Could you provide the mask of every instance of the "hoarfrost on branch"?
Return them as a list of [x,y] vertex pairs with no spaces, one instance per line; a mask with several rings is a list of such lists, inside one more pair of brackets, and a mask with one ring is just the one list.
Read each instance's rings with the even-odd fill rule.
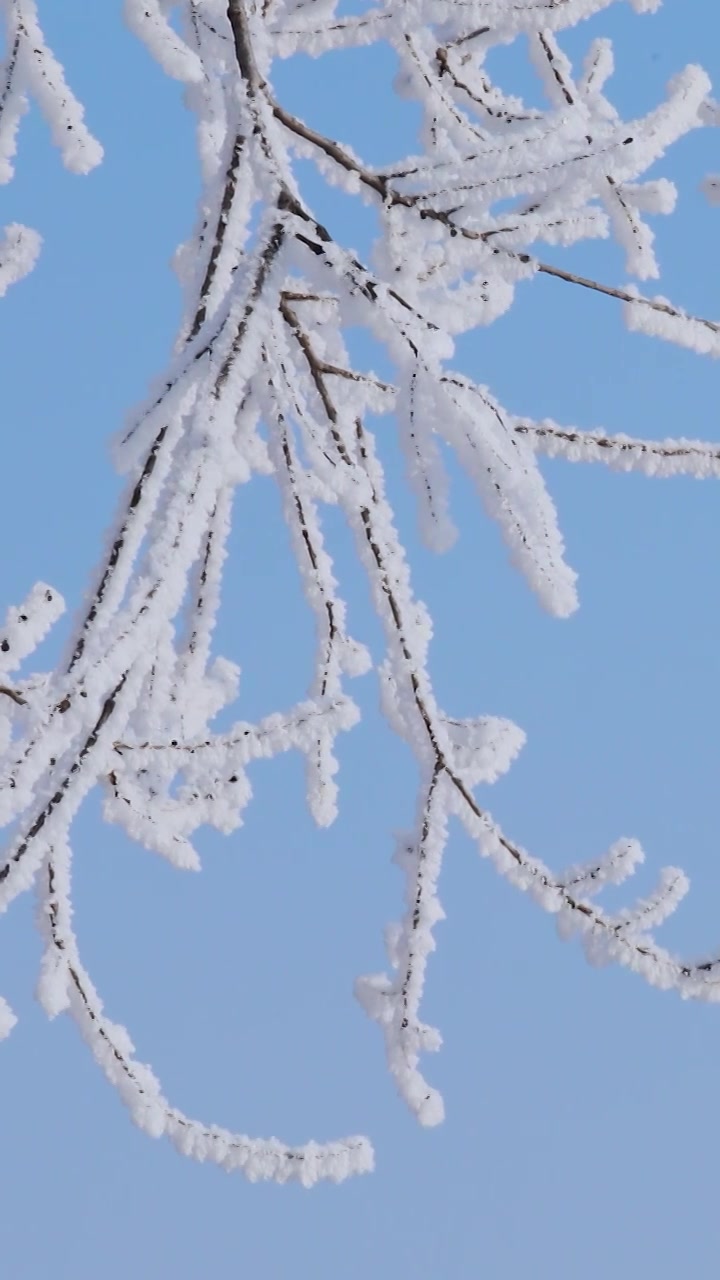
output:
[[[0,635],[0,817],[9,830],[0,876],[0,908],[34,885],[45,946],[38,995],[50,1016],[68,1010],[137,1123],[154,1136],[167,1135],[182,1153],[262,1179],[337,1180],[372,1168],[372,1147],[361,1136],[299,1147],[245,1136],[188,1117],[168,1102],[150,1068],[138,1062],[126,1031],[109,1020],[80,956],[71,918],[71,822],[92,789],[103,789],[106,819],[181,869],[198,867],[193,835],[202,824],[233,832],[251,795],[247,765],[292,749],[306,757],[308,804],[317,824],[332,823],[337,805],[335,739],[359,719],[349,682],[369,668],[370,655],[351,633],[323,532],[323,509],[334,503],[351,529],[386,640],[378,673],[384,714],[416,758],[421,779],[414,827],[397,843],[396,860],[405,877],[405,914],[387,930],[388,973],[358,979],[356,996],[381,1029],[397,1090],[424,1125],[442,1119],[442,1100],[420,1072],[421,1055],[440,1046],[440,1034],[421,1020],[422,985],[441,908],[436,890],[451,816],[456,817],[497,870],[581,939],[589,957],[624,964],[657,986],[709,1001],[720,997],[720,956],[688,964],[661,947],[653,933],[687,890],[684,874],[667,868],[652,895],[611,916],[595,900],[603,885],[623,881],[644,857],[637,841],[622,839],[589,864],[553,871],[498,826],[475,792],[507,770],[524,740],[516,725],[487,717],[457,719],[438,705],[428,666],[431,621],[413,589],[370,420],[384,416],[398,430],[427,545],[441,552],[454,539],[442,453],[452,450],[470,476],[487,513],[498,522],[515,564],[545,608],[562,618],[577,606],[576,582],[537,459],[545,454],[661,476],[720,474],[720,447],[694,440],[651,441],[523,418],[453,366],[454,337],[499,317],[537,273],[620,300],[628,327],[715,357],[720,354],[720,325],[630,284],[618,289],[543,261],[542,247],[613,235],[635,282],[658,277],[650,216],[672,212],[676,192],[668,179],[642,176],[686,132],[720,123],[707,75],[695,65],[678,72],[660,105],[640,119],[622,120],[606,94],[614,56],[609,40],[590,40],[583,65],[574,68],[562,48],[562,32],[609,7],[614,0],[395,0],[353,16],[338,15],[333,0],[125,0],[125,20],[167,73],[185,83],[187,105],[195,112],[203,189],[196,233],[176,256],[185,310],[172,362],[117,440],[116,460],[129,479],[103,561],[64,663],[47,675],[27,673],[25,662],[64,608],[57,591],[41,583],[8,614]],[[212,721],[236,697],[238,669],[211,646],[235,490],[256,474],[270,475],[278,486],[309,608],[317,621],[316,667],[305,702],[218,733]],[[423,110],[418,152],[380,171],[288,110],[272,89],[274,60],[376,43],[386,41],[398,60],[397,88]],[[68,169],[86,173],[102,154],[42,32],[34,0],[1,0],[7,30],[0,96],[0,176],[10,180],[18,125],[30,96],[37,100]],[[362,262],[343,243],[342,228],[322,226],[297,185],[296,158],[312,161],[322,177],[375,206],[381,230],[372,261]],[[488,52],[522,36],[549,104],[542,111],[504,93],[488,71]],[[32,269],[41,245],[35,230],[11,224],[0,246],[0,293]],[[342,333],[360,325],[385,347],[394,372],[389,382],[352,363]],[[15,1015],[1,1001],[0,1037],[11,1031]],[[638,15],[658,8],[656,0],[630,0]],[[716,204],[719,178],[710,175],[704,189]]]

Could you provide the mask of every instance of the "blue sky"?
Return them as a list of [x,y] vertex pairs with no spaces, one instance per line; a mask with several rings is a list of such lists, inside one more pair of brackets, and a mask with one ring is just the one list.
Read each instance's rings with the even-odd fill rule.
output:
[[[301,767],[291,758],[258,769],[246,826],[229,840],[203,839],[204,873],[185,877],[102,826],[92,804],[77,826],[76,918],[81,944],[111,1016],[129,1024],[141,1059],[153,1062],[171,1099],[189,1111],[246,1131],[300,1141],[366,1131],[376,1143],[377,1173],[339,1188],[260,1188],[185,1161],[135,1131],[66,1018],[49,1025],[32,997],[40,950],[25,899],[0,922],[0,985],[22,1020],[0,1052],[0,1221],[3,1274],[10,1280],[235,1276],[352,1280],[407,1274],[422,1280],[568,1280],[634,1276],[715,1280],[720,1233],[716,1211],[720,1011],[651,992],[629,974],[589,969],[575,947],[559,943],[550,920],[498,879],[456,831],[440,888],[445,911],[427,988],[427,1019],[440,1025],[446,1044],[426,1069],[447,1100],[444,1127],[419,1131],[392,1090],[379,1035],[351,997],[353,977],[383,966],[382,927],[400,908],[401,879],[390,863],[392,835],[412,814],[413,767],[379,721],[371,679],[356,687],[364,724],[342,743],[342,814],[330,832],[316,833],[304,812]],[[565,623],[542,615],[460,474],[452,475],[460,544],[443,560],[419,549],[390,425],[383,440],[401,527],[414,553],[417,589],[437,616],[432,665],[441,701],[453,712],[508,715],[528,732],[528,744],[510,774],[485,797],[513,836],[556,866],[595,855],[622,833],[640,837],[649,860],[630,893],[648,888],[660,866],[675,862],[692,875],[691,895],[662,932],[667,943],[692,953],[720,941],[720,834],[717,821],[718,491],[714,482],[654,481],[556,462],[544,465],[581,586],[581,612]],[[191,121],[178,92],[123,29],[117,6],[65,1],[61,12],[42,4],[47,32],[107,151],[104,166],[84,180],[64,173],[35,112],[24,121],[16,181],[2,191],[3,219],[39,227],[46,243],[37,270],[0,305],[3,405],[0,529],[2,597],[12,603],[39,577],[80,605],[120,488],[108,461],[108,442],[170,350],[180,300],[168,259],[192,225],[197,191]],[[617,304],[549,279],[523,290],[511,314],[461,345],[459,361],[516,411],[644,435],[716,437],[717,367],[695,356],[625,332]],[[243,664],[240,716],[261,714],[301,697],[309,678],[312,637],[274,492],[261,482],[240,494],[218,649]],[[391,58],[364,53],[278,71],[277,87],[311,119],[377,161],[404,147],[414,119],[406,103],[390,114]],[[652,106],[673,70],[697,60],[720,82],[720,16],[703,0],[668,3],[657,17],[640,19],[621,3],[592,27],[618,37],[615,101],[630,114]],[[703,173],[719,167],[716,135],[685,139],[657,169],[677,179],[682,197],[675,217],[656,221],[663,292],[697,313],[718,316],[717,216],[696,194]],[[337,529],[338,562],[358,631],[378,650],[379,638],[346,534]],[[371,228],[342,198],[309,188],[319,212],[363,249]],[[573,250],[568,265],[617,284],[625,280],[619,250],[607,243]],[[503,71],[525,87],[527,73],[509,56]],[[578,28],[568,46],[579,51],[587,32]]]

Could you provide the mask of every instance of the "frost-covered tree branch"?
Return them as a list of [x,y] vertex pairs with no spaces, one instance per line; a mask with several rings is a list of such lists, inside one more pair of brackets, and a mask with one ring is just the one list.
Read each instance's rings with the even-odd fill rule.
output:
[[[42,583],[8,616],[0,636],[0,818],[9,829],[0,874],[0,909],[35,885],[45,949],[38,994],[49,1015],[69,1011],[138,1125],[170,1138],[182,1153],[263,1179],[340,1179],[372,1168],[372,1148],[364,1137],[291,1147],[190,1119],[167,1101],[151,1069],[137,1062],[126,1030],[110,1022],[80,955],[71,922],[72,822],[91,791],[103,790],[105,819],[180,869],[200,868],[192,837],[201,826],[232,832],[252,797],[247,765],[294,749],[305,757],[309,808],[318,825],[332,823],[338,804],[335,741],[359,720],[347,683],[372,666],[367,648],[352,635],[323,527],[324,508],[336,506],[350,529],[383,631],[385,651],[377,669],[384,715],[415,757],[420,781],[414,828],[398,843],[396,859],[405,877],[406,913],[386,931],[390,973],[358,979],[356,995],[383,1032],[389,1066],[401,1094],[422,1124],[440,1121],[443,1101],[419,1071],[422,1052],[440,1047],[440,1035],[420,1017],[424,978],[439,918],[438,878],[453,815],[499,872],[580,937],[590,957],[616,960],[657,985],[703,999],[720,999],[720,955],[698,964],[679,960],[655,942],[654,933],[688,887],[679,871],[662,871],[656,893],[613,915],[595,904],[595,893],[630,874],[644,855],[636,841],[623,839],[589,864],[555,871],[500,829],[476,793],[509,768],[525,736],[507,720],[449,715],[438,703],[429,666],[430,619],[415,590],[387,491],[374,419],[390,420],[400,437],[426,543],[440,552],[455,538],[442,455],[451,450],[469,475],[487,514],[498,522],[513,561],[547,610],[561,618],[577,608],[577,589],[537,455],[547,454],[660,476],[720,474],[720,446],[693,440],[656,441],[524,418],[453,365],[454,338],[500,317],[539,273],[622,302],[627,327],[709,355],[720,355],[720,324],[638,291],[634,282],[659,276],[650,218],[673,210],[676,190],[667,179],[644,176],[680,137],[720,122],[706,74],[694,65],[678,73],[658,107],[636,120],[623,120],[605,92],[614,64],[609,40],[591,40],[583,64],[574,69],[562,48],[562,34],[615,0],[415,0],[351,17],[336,16],[334,0],[125,0],[126,21],[167,74],[181,81],[196,119],[202,194],[195,233],[176,258],[185,303],[173,358],[116,440],[116,460],[128,483],[84,613],[75,626],[66,662],[47,675],[26,674],[25,663],[63,608],[59,595]],[[257,474],[276,482],[317,638],[314,673],[304,701],[219,732],[212,722],[238,698],[238,669],[213,649],[234,492]],[[380,171],[288,110],[272,86],[276,59],[372,44],[389,43],[399,63],[397,85],[423,112],[417,151]],[[9,179],[17,129],[28,95],[36,97],[69,169],[85,173],[101,156],[40,28],[34,0],[4,0],[6,50],[0,90],[0,174]],[[298,160],[310,160],[321,177],[374,206],[380,226],[372,260],[362,261],[344,242],[343,228],[320,223],[298,180]],[[630,284],[618,288],[545,261],[542,249],[612,235],[624,254]],[[487,54],[522,35],[548,105],[532,109],[492,80]],[[10,225],[0,252],[0,293],[32,267],[40,245],[35,233]],[[343,333],[360,326],[385,348],[393,373],[382,379],[352,361]],[[639,14],[657,7],[648,0],[631,0]],[[0,1033],[14,1020],[2,1004]]]

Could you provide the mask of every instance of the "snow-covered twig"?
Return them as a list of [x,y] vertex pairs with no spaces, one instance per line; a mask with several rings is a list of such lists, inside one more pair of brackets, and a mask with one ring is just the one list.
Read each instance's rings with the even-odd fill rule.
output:
[[[442,1118],[442,1101],[420,1072],[420,1052],[439,1047],[439,1033],[421,1022],[420,1001],[440,909],[438,882],[451,816],[457,817],[498,872],[557,917],[562,933],[579,933],[590,960],[614,960],[685,996],[720,998],[720,958],[684,963],[660,946],[652,934],[683,897],[685,877],[670,867],[655,892],[621,912],[607,914],[595,899],[605,884],[621,882],[643,858],[636,840],[620,840],[605,855],[562,872],[526,851],[500,828],[476,793],[510,767],[524,734],[508,721],[450,715],[438,704],[430,667],[431,619],[417,596],[385,483],[382,441],[372,430],[372,415],[393,415],[428,545],[444,551],[454,536],[442,452],[453,449],[539,600],[557,616],[576,608],[577,595],[552,500],[537,463],[541,454],[663,475],[718,476],[720,447],[709,441],[647,440],[521,417],[452,363],[455,338],[507,312],[518,288],[545,276],[623,302],[627,326],[708,355],[720,354],[720,322],[692,316],[671,302],[596,280],[545,260],[537,245],[565,246],[613,235],[635,280],[659,274],[649,217],[672,212],[675,192],[667,179],[644,177],[679,137],[720,121],[705,72],[689,66],[672,81],[662,103],[642,117],[625,122],[605,94],[613,62],[610,42],[596,38],[577,72],[562,48],[562,31],[606,9],[615,0],[415,0],[348,17],[304,0],[125,0],[127,21],[167,73],[181,80],[197,121],[202,190],[195,231],[175,259],[185,305],[172,359],[118,438],[115,457],[129,478],[100,564],[64,659],[47,677],[25,673],[23,665],[63,607],[57,593],[41,584],[8,616],[0,640],[0,820],[14,823],[0,868],[0,909],[35,882],[46,949],[38,992],[50,1015],[69,1010],[140,1127],[169,1137],[183,1153],[258,1177],[310,1182],[365,1172],[373,1160],[364,1138],[298,1148],[243,1137],[190,1119],[168,1104],[152,1071],[135,1061],[127,1033],[108,1020],[79,954],[71,920],[69,832],[89,792],[104,788],[106,818],[180,868],[200,867],[190,836],[203,824],[233,831],[252,795],[246,767],[295,748],[307,761],[309,807],[320,825],[333,820],[338,798],[335,738],[359,719],[344,683],[370,666],[369,654],[348,632],[347,607],[336,578],[323,508],[336,505],[352,533],[385,640],[378,671],[384,715],[415,757],[420,781],[415,827],[397,846],[406,887],[406,914],[386,935],[391,974],[359,980],[356,993],[383,1031],[391,1071],[403,1097],[423,1124]],[[276,483],[317,638],[307,697],[288,712],[218,730],[213,719],[238,697],[239,670],[213,650],[236,489],[261,473]],[[397,87],[420,108],[419,150],[377,170],[287,108],[272,87],[274,59],[375,43],[388,42],[398,61]],[[36,97],[69,169],[85,173],[101,156],[40,28],[35,0],[1,0],[8,35],[0,86],[0,180],[11,176],[16,133],[27,95]],[[379,239],[367,262],[346,244],[341,227],[325,227],[306,197],[297,160],[310,160],[322,178],[366,199],[378,213]],[[544,87],[546,108],[529,107],[493,80],[486,55],[522,36]],[[40,241],[13,224],[0,247],[0,293],[32,266]],[[359,326],[382,344],[393,372],[380,379],[351,359],[344,334]],[[14,1018],[0,1002],[0,1036]]]

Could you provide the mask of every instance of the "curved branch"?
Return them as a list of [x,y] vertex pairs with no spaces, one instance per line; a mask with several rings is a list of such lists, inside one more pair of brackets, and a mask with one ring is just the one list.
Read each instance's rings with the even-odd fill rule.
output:
[[45,908],[46,930],[56,966],[65,976],[69,1010],[107,1079],[127,1106],[135,1123],[153,1137],[166,1136],[181,1153],[201,1162],[210,1161],[231,1172],[239,1171],[250,1180],[297,1181],[309,1187],[319,1180],[341,1181],[349,1176],[373,1170],[373,1149],[365,1138],[353,1137],[334,1142],[293,1147],[274,1139],[253,1138],[190,1118],[166,1100],[150,1067],[136,1061],[127,1032],[107,1019],[99,996],[81,960],[76,937],[71,923],[70,876],[70,849],[66,841],[56,843],[46,863]]

